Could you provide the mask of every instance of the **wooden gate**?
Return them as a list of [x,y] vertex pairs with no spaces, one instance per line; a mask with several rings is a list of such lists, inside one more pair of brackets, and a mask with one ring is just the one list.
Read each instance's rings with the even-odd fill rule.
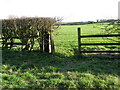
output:
[[104,51],[106,50],[98,51],[82,51],[81,46],[84,45],[93,45],[91,46],[96,45],[120,45],[120,43],[82,43],[81,39],[83,38],[87,38],[94,37],[92,38],[97,37],[120,37],[120,34],[104,35],[81,35],[81,28],[78,28],[78,51],[80,54],[83,53],[120,53],[120,51],[119,50],[113,51]]

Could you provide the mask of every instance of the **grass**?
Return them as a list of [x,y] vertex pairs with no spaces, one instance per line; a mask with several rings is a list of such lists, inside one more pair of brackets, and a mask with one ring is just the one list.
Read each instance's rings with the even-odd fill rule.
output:
[[[43,53],[39,51],[30,51],[32,52],[24,51],[19,51],[11,49],[11,50],[7,49],[3,49],[2,52],[2,69],[0,72],[2,75],[2,87],[3,89],[14,88],[24,88],[35,89],[39,88],[44,90],[45,89],[50,89],[54,88],[57,89],[61,89],[66,88],[64,89],[69,89],[73,88],[78,89],[84,88],[85,89],[91,88],[98,89],[100,88],[105,89],[119,89],[120,85],[119,80],[120,76],[119,69],[119,57],[116,53],[116,55],[102,55],[104,54],[94,55],[87,54],[83,56],[81,56],[77,55],[74,51],[74,49],[77,49],[77,27],[81,27],[84,35],[85,33],[89,32],[85,30],[97,30],[97,31],[93,33],[96,34],[101,32],[102,30],[98,28],[92,28],[99,25],[95,24],[90,24],[88,25],[81,25],[67,26],[63,26],[57,31],[55,33],[54,37],[56,49],[56,53],[53,54]],[[90,31],[89,34],[94,34],[92,33]],[[107,49],[106,47],[103,48]]]
[[[74,53],[74,50],[78,48],[78,38],[77,40],[78,36],[77,29],[79,26],[81,29],[81,34],[84,35],[96,35],[96,34],[98,35],[103,34],[104,36],[104,29],[100,29],[103,28],[104,28],[104,27],[106,23],[102,24],[100,23],[96,23],[98,24],[94,24],[78,25],[65,25],[61,27],[60,28],[59,30],[55,32],[54,37],[56,47],[56,51],[59,51],[57,52],[62,51],[64,54],[64,52],[71,53],[70,55]],[[115,37],[111,37],[105,38],[99,37],[95,37],[93,38],[84,38],[82,39],[82,43],[116,43],[116,41],[120,41]],[[99,49],[104,50],[114,50],[118,49],[119,46],[109,45],[102,45],[104,46],[98,45],[100,46],[82,46],[82,50],[101,50]],[[112,41],[109,39],[113,39]]]

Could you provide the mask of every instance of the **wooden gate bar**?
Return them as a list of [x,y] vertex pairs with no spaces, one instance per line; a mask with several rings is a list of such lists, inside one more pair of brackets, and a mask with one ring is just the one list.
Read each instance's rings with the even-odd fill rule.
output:
[[81,38],[94,37],[120,37],[120,34],[116,34],[118,35],[114,34],[112,35],[85,35],[81,36]]
[[81,43],[81,45],[120,45],[120,43]]
[[81,53],[120,53],[120,51],[81,51]]

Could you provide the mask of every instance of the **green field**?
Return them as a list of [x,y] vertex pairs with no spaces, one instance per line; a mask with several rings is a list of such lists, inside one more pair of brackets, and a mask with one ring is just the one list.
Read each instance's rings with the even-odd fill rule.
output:
[[[54,37],[56,52],[53,54],[43,53],[39,51],[30,51],[32,52],[24,51],[11,50],[3,49],[2,52],[2,69],[0,72],[2,75],[2,88],[30,88],[28,89],[36,88],[40,88],[44,90],[46,88],[51,89],[55,88],[56,89],[64,89],[62,88],[69,89],[73,88],[78,89],[84,89],[88,90],[88,88],[92,88],[97,89],[101,88],[106,90],[119,89],[120,85],[119,80],[120,76],[119,69],[120,69],[119,64],[119,57],[117,54],[111,55],[112,54],[107,55],[101,54],[94,55],[86,54],[83,56],[79,56],[78,53],[76,55],[77,45],[77,27],[81,27],[82,31],[82,35],[94,34],[104,34],[102,29],[99,28],[102,27],[100,28],[104,27],[99,24],[87,24],[85,25],[75,25],[67,26],[69,25],[61,26],[59,29],[54,32]],[[87,46],[89,47],[84,46],[82,49],[84,50],[89,49],[95,50],[98,49],[113,50],[117,48],[117,46]],[[114,42],[103,38],[90,38],[92,39],[88,39],[82,40],[83,43],[90,42],[90,43],[95,42],[97,40],[102,43],[103,42]],[[115,40],[117,39],[115,38],[111,38]],[[36,50],[36,45],[34,47]]]
[[[101,23],[97,23],[99,24],[94,24],[78,25],[69,25],[61,26],[60,29],[59,28],[56,32],[55,30],[54,38],[56,47],[56,51],[60,52],[59,51],[59,50],[63,51],[72,53],[72,50],[74,53],[74,50],[78,48],[78,37],[77,28],[80,27],[81,29],[81,35],[102,35],[100,34],[104,35],[105,34],[104,31],[105,33],[104,29],[100,29],[103,28],[104,28],[104,27],[106,23],[102,25]],[[100,37],[95,37],[93,38],[84,38],[82,39],[82,43],[117,43],[115,42],[119,40],[115,37],[104,38]],[[118,49],[118,46],[112,45],[113,46],[109,45],[101,45],[97,46],[82,46],[82,50],[102,50],[100,49],[105,50],[114,50]],[[114,40],[111,40],[112,39]]]

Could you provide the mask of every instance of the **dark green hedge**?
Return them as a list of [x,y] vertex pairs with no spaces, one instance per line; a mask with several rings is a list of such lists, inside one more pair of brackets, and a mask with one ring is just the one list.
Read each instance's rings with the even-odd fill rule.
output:
[[[44,50],[45,46],[42,46],[47,44],[49,43],[49,36],[54,28],[54,27],[59,21],[59,19],[55,18],[41,18],[35,17],[33,18],[18,18],[6,19],[2,20],[2,37],[4,42],[3,47],[7,48],[8,46],[7,42],[13,43],[15,42],[15,38],[19,38],[21,42],[21,43],[26,44],[21,47],[22,50],[30,50],[32,49],[35,42],[34,40],[37,39],[39,43],[39,46],[42,51]],[[10,47],[11,49],[13,45],[11,43]],[[47,39],[47,43],[46,41]]]

